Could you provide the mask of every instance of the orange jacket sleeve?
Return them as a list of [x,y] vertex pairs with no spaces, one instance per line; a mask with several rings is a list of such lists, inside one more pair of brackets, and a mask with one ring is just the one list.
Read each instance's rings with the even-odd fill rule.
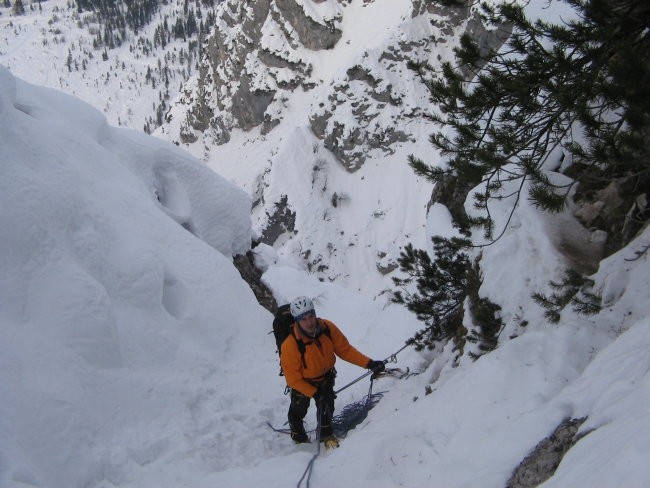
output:
[[363,368],[367,367],[368,363],[370,362],[370,358],[364,355],[351,345],[345,336],[335,324],[328,320],[323,319],[323,323],[324,321],[330,329],[332,342],[333,342],[335,354],[342,359]]

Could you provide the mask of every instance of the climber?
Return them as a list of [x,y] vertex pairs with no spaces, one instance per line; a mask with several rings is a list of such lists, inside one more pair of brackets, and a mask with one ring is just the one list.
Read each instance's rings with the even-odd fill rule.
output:
[[307,443],[309,439],[304,429],[303,420],[307,413],[311,397],[315,400],[320,427],[319,438],[328,449],[338,447],[338,441],[333,433],[331,424],[335,398],[334,387],[336,372],[334,366],[337,356],[346,361],[378,373],[385,369],[384,361],[370,359],[353,347],[335,324],[328,320],[317,317],[313,303],[309,298],[301,296],[294,299],[290,305],[290,311],[295,321],[289,335],[281,344],[280,362],[287,384],[290,389],[291,400],[288,415],[291,437],[296,443]]

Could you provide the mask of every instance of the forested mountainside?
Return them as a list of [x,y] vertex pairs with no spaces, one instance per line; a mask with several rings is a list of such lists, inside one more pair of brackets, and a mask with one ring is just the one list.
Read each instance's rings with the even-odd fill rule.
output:
[[30,2],[7,0],[0,9],[0,39],[5,38],[0,47],[0,61],[17,75],[21,75],[33,82],[57,88],[79,96],[101,109],[112,123],[150,132],[160,125],[172,99],[176,96],[181,85],[197,70],[204,40],[215,25],[215,9],[219,2],[214,0],[194,0],[172,1],[150,0],[133,2],[121,0],[112,1],[96,0]]

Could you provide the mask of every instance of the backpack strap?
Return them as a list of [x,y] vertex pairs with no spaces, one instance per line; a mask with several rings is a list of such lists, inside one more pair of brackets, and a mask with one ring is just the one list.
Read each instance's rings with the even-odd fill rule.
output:
[[290,334],[294,339],[296,343],[301,356],[302,364],[303,364],[303,368],[307,368],[304,356],[306,349],[306,347],[303,341],[298,339],[295,335],[293,327],[291,327],[290,332]]

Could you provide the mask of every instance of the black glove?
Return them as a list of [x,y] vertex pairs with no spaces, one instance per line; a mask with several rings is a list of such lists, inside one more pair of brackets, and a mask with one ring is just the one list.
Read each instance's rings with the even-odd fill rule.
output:
[[377,360],[370,360],[365,368],[371,370],[375,373],[380,373],[384,371],[385,369],[385,364],[383,361]]

